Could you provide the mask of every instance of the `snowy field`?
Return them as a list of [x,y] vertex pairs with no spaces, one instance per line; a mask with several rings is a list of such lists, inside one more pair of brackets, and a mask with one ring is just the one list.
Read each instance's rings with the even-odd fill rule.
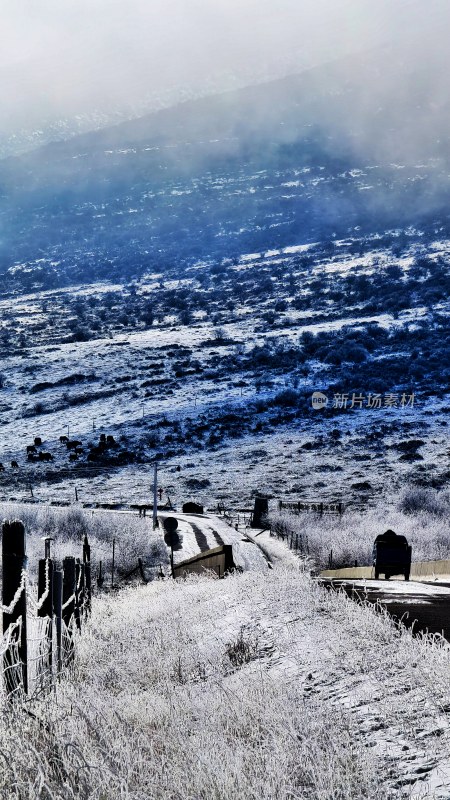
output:
[[[420,350],[421,330],[431,336],[440,325],[438,344],[444,346],[447,299],[426,305],[430,265],[441,268],[450,250],[449,240],[437,238],[425,245],[419,232],[391,231],[392,248],[376,246],[376,237],[342,240],[326,245],[299,245],[232,258],[225,264],[198,263],[179,280],[150,271],[131,286],[109,282],[38,292],[1,301],[0,450],[0,498],[4,500],[126,505],[148,502],[151,493],[153,460],[160,459],[162,502],[196,500],[214,511],[218,503],[249,508],[257,491],[276,499],[338,501],[358,507],[371,507],[388,494],[399,494],[408,482],[437,487],[447,484],[449,385],[434,372],[427,381],[426,370],[436,344],[432,338],[424,356]],[[344,391],[346,374],[359,368],[358,358],[364,359],[350,386],[359,386],[367,399],[389,368],[411,363],[414,370],[407,384],[415,405],[367,408],[348,407],[337,416],[311,412],[311,397],[314,390]],[[382,311],[373,305],[381,286],[393,278],[393,299],[407,280],[415,282],[415,294],[406,295],[404,307]],[[115,437],[118,448],[110,458],[89,458],[101,435]],[[350,358],[353,338],[372,349],[356,345],[356,363],[346,362],[339,349],[344,338]],[[47,461],[25,451],[39,435]],[[61,435],[80,442],[80,454],[72,455],[60,441]],[[360,287],[373,312],[368,314],[353,287]],[[383,397],[397,391],[394,377],[386,386]],[[403,236],[402,253],[392,251]],[[323,344],[309,353],[310,341]],[[417,287],[424,286],[424,298],[419,297]]]
[[268,800],[291,797],[354,800],[443,800],[448,797],[450,780],[448,707],[450,702],[449,645],[437,640],[415,639],[380,614],[317,587],[300,569],[281,565],[266,575],[250,572],[221,581],[205,578],[163,582],[125,591],[117,597],[95,598],[93,618],[78,644],[75,668],[56,688],[55,703],[33,704],[34,717],[13,716],[0,730],[1,748],[11,748],[11,757],[1,767],[2,785],[14,785],[12,797],[33,796],[44,783],[54,800],[65,800],[83,786],[94,800],[116,800],[120,796],[131,798],[202,798]]

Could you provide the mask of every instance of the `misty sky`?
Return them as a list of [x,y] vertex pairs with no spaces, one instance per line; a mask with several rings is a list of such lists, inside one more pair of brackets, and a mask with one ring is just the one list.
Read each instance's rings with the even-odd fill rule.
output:
[[303,69],[352,51],[373,47],[382,42],[399,40],[443,26],[450,18],[447,0],[276,0],[0,0],[1,17],[0,34],[0,132],[10,131],[67,115],[95,111],[108,112],[145,104],[156,107],[186,96],[243,85]]

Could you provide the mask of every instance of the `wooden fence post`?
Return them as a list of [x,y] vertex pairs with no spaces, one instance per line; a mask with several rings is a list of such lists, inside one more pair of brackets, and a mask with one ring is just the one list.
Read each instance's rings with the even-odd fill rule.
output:
[[[251,528],[263,528],[262,518],[268,516],[268,499],[263,497],[257,496],[254,500],[254,508],[251,521]],[[239,516],[238,521],[239,523]]]
[[75,620],[78,630],[81,630],[81,622],[84,598],[84,566],[79,559],[76,559],[75,568]]
[[63,594],[63,572],[60,570],[55,570],[53,578],[53,611],[56,622],[56,637],[57,659],[57,669],[58,675],[62,670],[62,616]]
[[75,577],[75,557],[70,556],[63,559],[63,611],[62,618],[67,627],[69,626],[71,620],[74,615],[75,607],[75,590],[76,586]]
[[87,536],[85,534],[83,546],[83,559],[85,575],[85,607],[86,615],[90,615],[91,611],[92,585],[90,557],[91,559],[91,550]]
[[38,617],[49,619],[47,630],[48,646],[48,667],[51,672],[52,668],[53,620],[53,582],[54,564],[51,558],[39,559],[38,566],[38,604],[42,603],[38,609]]
[[62,617],[70,636],[68,659],[70,661],[73,657],[73,642],[71,626],[72,618],[75,619],[75,596],[76,586],[75,561],[75,557],[66,557],[63,561],[63,598]]
[[[22,590],[18,595],[17,600],[10,613],[3,612],[3,633],[7,631],[10,625],[19,624],[18,630],[14,631],[12,637],[12,642],[17,643],[21,669],[22,686],[26,694],[28,690],[26,615],[26,590],[24,576],[26,568],[26,546],[25,531],[23,523],[19,521],[4,521],[2,528],[3,535],[2,544],[3,572],[2,601],[3,605],[8,607],[11,605],[22,584]],[[5,686],[7,695],[11,695],[16,688],[14,677],[15,668],[12,651],[8,650],[4,653],[3,666],[5,678]]]

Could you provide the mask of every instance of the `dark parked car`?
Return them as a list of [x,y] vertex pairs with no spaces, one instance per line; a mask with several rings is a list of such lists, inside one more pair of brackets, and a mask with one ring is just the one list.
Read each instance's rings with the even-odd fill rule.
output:
[[411,566],[411,556],[412,548],[408,543],[406,537],[402,535],[397,535],[393,530],[388,530],[376,538],[373,549],[373,563],[375,571],[375,580],[379,579],[380,573],[384,574],[385,579],[389,580],[390,576],[403,574],[406,581],[409,581]]

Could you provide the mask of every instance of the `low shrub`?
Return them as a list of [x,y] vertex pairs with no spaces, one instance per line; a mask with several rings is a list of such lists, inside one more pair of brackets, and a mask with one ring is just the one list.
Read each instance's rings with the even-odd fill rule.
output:
[[445,494],[429,489],[414,487],[406,490],[403,494],[399,503],[399,507],[405,514],[412,515],[416,515],[421,513],[433,516],[442,517],[448,515],[449,511],[449,503],[448,498]]
[[150,520],[128,514],[84,509],[76,506],[61,508],[39,505],[0,503],[0,518],[5,519],[22,519],[27,535],[27,548],[29,563],[29,573],[32,580],[36,579],[38,559],[44,556],[42,537],[52,537],[52,555],[58,563],[66,556],[80,557],[83,539],[87,534],[91,548],[91,554],[93,573],[95,575],[100,559],[103,563],[103,570],[107,572],[111,569],[112,557],[112,543],[115,539],[115,568],[119,576],[125,574],[137,566],[137,560],[140,556],[148,567],[168,563],[168,554],[161,533],[152,529]]

